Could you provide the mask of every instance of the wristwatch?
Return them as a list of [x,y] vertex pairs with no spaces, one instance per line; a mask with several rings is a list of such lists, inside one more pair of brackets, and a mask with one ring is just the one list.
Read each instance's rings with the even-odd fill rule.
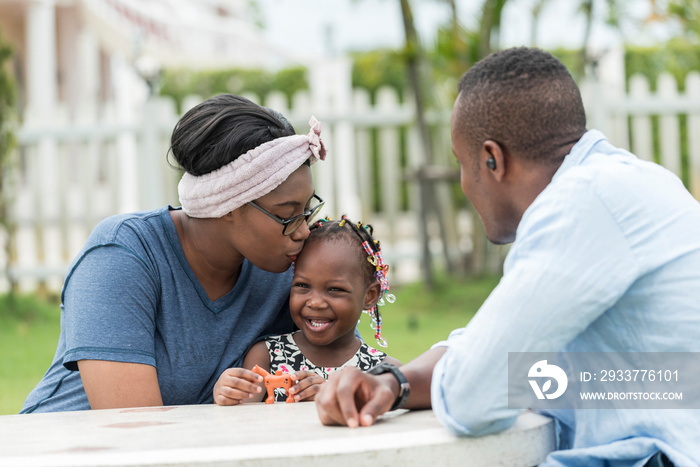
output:
[[408,399],[410,392],[410,385],[402,372],[394,365],[387,363],[381,363],[366,372],[373,375],[380,375],[386,373],[390,373],[397,379],[400,388],[399,393],[390,409],[392,411],[403,407]]

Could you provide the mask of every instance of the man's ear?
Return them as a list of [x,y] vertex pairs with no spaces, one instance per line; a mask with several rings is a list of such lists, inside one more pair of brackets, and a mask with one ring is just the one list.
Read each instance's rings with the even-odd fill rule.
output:
[[381,286],[379,281],[374,281],[368,288],[365,293],[364,300],[364,310],[367,310],[373,307],[379,300],[381,293]]
[[494,140],[485,140],[482,146],[482,150],[479,156],[481,166],[480,171],[484,171],[492,176],[496,181],[500,181],[504,178],[506,171],[506,160],[502,146]]

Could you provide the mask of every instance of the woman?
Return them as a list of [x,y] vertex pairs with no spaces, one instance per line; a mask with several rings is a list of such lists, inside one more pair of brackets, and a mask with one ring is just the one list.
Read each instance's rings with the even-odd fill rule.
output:
[[320,124],[312,118],[312,130],[308,136],[298,135],[282,115],[236,95],[222,95],[207,100],[186,113],[177,124],[171,137],[171,151],[178,164],[186,171],[178,187],[182,207],[119,215],[106,219],[97,226],[68,271],[61,296],[61,332],[55,359],[41,382],[29,395],[20,413],[107,408],[211,403],[213,386],[225,368],[240,366],[248,348],[263,336],[288,332],[293,329],[288,307],[292,265],[310,232],[306,222],[320,210],[323,202],[313,191],[310,164],[326,156],[320,137]]

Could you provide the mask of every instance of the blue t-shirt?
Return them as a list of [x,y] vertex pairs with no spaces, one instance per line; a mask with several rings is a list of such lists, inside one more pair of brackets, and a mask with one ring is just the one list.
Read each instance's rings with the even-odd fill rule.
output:
[[156,367],[163,405],[213,403],[213,386],[225,368],[240,366],[249,347],[264,336],[289,332],[295,329],[289,313],[288,301],[292,270],[279,274],[262,271],[245,260],[238,281],[229,293],[215,301],[210,300],[187,262],[170,214],[171,206],[156,210],[115,216],[102,221],[94,230],[68,271],[61,296],[61,331],[54,360],[44,377],[26,400],[21,413],[81,410],[90,408],[77,367],[77,361],[87,359],[149,364]]

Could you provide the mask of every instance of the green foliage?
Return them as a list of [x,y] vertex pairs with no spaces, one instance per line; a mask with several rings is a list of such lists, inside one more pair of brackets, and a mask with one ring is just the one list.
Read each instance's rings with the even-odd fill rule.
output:
[[[4,168],[8,162],[10,153],[16,143],[14,132],[16,120],[15,104],[16,100],[16,91],[14,78],[8,70],[14,52],[9,44],[5,43],[0,35],[0,168]],[[3,205],[0,203],[0,217],[4,219]],[[0,177],[0,195],[6,195],[3,192],[2,180]],[[3,169],[0,173],[5,173]]]
[[267,91],[274,90],[282,91],[290,100],[290,104],[292,96],[300,91],[309,89],[307,71],[305,67],[284,68],[272,76],[271,83],[271,88]]
[[[653,47],[628,47],[625,56],[625,65],[628,82],[631,76],[638,74],[644,76],[649,83],[651,90],[655,91],[657,87],[658,76],[663,72],[671,74],[675,79],[680,92],[684,91],[686,78],[689,72],[700,70],[700,46],[684,38],[676,38],[661,46]],[[681,179],[687,188],[690,182],[688,136],[688,129],[687,116],[681,116],[679,124],[681,143]],[[655,115],[651,119],[652,124],[653,158],[657,163],[661,163],[661,150],[659,116]]]
[[263,103],[268,94],[273,91],[280,91],[285,94],[290,102],[293,95],[301,90],[308,89],[307,69],[303,67],[294,67],[281,70],[275,73],[259,69],[235,69],[198,71],[183,69],[169,69],[164,71],[160,95],[173,97],[179,109],[184,98],[189,95],[196,95],[205,99],[223,93],[243,94],[250,93],[256,94]]
[[580,77],[575,75],[575,71],[582,67],[581,60],[580,50],[564,49],[562,48],[558,48],[553,50],[549,50],[549,52],[560,60],[567,68],[575,79]]
[[15,294],[0,295],[0,395],[0,415],[18,413],[27,395],[39,381],[49,366],[56,349],[60,327],[60,312],[58,303],[54,301],[41,300],[33,296],[23,296]]
[[[447,79],[456,83],[468,68],[479,60],[479,38],[476,32],[467,30],[461,26],[457,25],[456,29],[452,26],[443,26],[438,29],[436,41],[433,52],[428,55],[433,69],[433,80],[437,82]],[[456,95],[456,84],[454,87]]]
[[680,22],[687,38],[691,39],[697,44],[700,39],[700,5],[697,0],[669,0],[667,8],[669,17]]
[[6,185],[11,181],[7,176],[13,164],[13,150],[16,144],[15,132],[17,121],[15,104],[16,100],[16,91],[14,78],[8,70],[13,54],[12,48],[0,36],[0,229],[7,233],[5,245],[5,256],[10,258],[10,247],[13,241],[13,230],[9,214],[9,207],[12,201],[11,188]]
[[[498,277],[462,278],[438,276],[434,289],[429,291],[420,283],[391,288],[397,299],[395,303],[379,307],[383,322],[382,333],[388,343],[387,353],[405,363],[429,349],[431,345],[447,338],[452,330],[466,325],[498,283]],[[369,344],[375,346],[374,340],[369,327],[369,317],[363,314],[362,321],[358,329]]]
[[625,65],[627,78],[639,73],[647,78],[652,89],[655,89],[658,76],[663,72],[671,73],[675,78],[680,89],[684,90],[685,80],[688,72],[700,70],[700,46],[682,38],[676,38],[661,46],[651,47],[637,47],[631,46],[627,48],[625,56]]
[[10,45],[4,42],[0,35],[0,167],[15,144],[14,131],[16,91],[14,77],[9,73],[8,68],[14,53]]
[[[700,46],[686,39],[676,38],[663,45],[651,47],[627,46],[625,54],[625,66],[627,78],[635,74],[641,74],[648,78],[653,88],[658,75],[664,72],[672,73],[682,91],[685,78],[689,72],[700,70]],[[399,52],[388,50],[354,53],[353,86],[366,89],[372,93],[382,86],[389,86],[400,92],[406,85],[405,73]],[[461,76],[477,59],[475,35],[463,30],[464,37],[455,45],[447,29],[441,28],[438,33],[438,38],[434,52],[428,55],[434,82],[447,81],[454,85]],[[570,71],[580,68],[580,50],[558,48],[549,51],[561,60]]]
[[359,52],[351,54],[353,59],[352,78],[352,83],[353,87],[365,89],[370,93],[371,99],[373,102],[379,88],[386,86],[395,89],[399,96],[402,96],[408,85],[406,68],[402,54],[398,51],[389,49],[380,49],[366,52]]

